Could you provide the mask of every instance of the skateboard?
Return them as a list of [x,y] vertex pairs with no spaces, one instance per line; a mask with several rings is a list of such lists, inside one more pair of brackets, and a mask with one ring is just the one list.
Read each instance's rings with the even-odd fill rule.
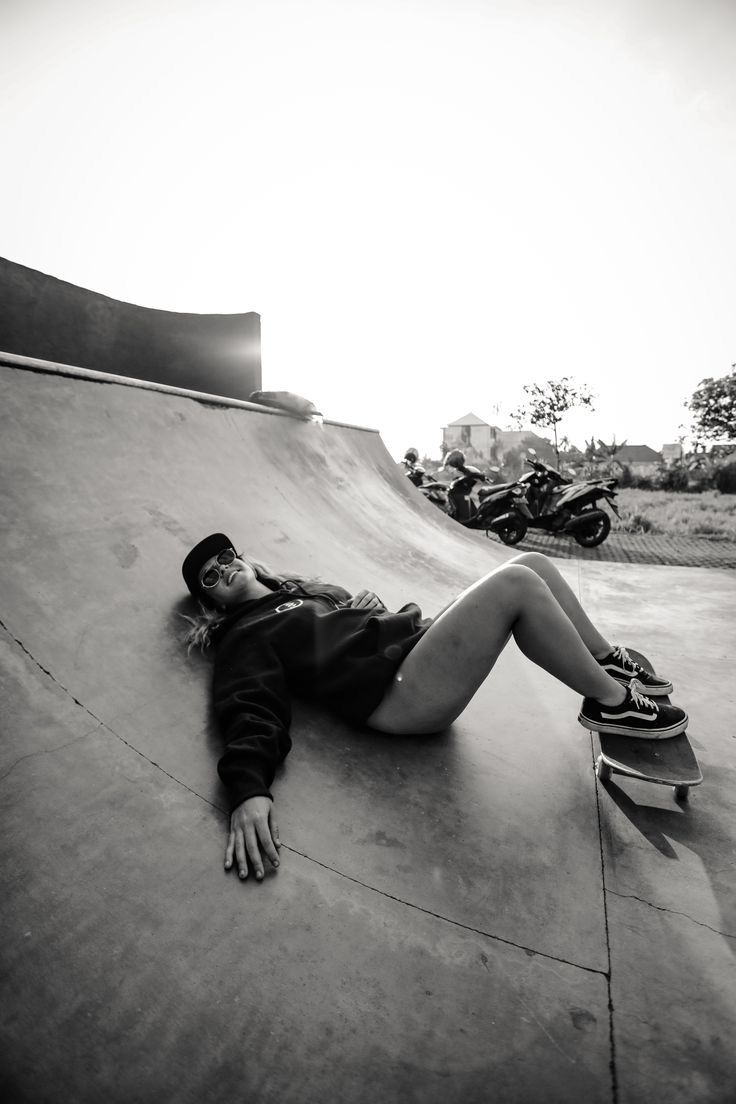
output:
[[[702,783],[703,776],[687,733],[683,732],[674,737],[654,740],[599,733],[600,753],[596,761],[596,775],[601,782],[608,782],[614,773],[658,784],[673,786],[676,800],[682,801],[687,799],[690,787]],[[653,674],[653,668],[645,656],[629,648],[628,652],[632,659]],[[653,700],[669,703],[669,696],[660,697]]]

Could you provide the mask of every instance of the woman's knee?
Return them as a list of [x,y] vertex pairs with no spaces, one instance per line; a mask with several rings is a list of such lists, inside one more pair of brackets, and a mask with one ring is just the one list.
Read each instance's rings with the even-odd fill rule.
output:
[[529,568],[537,574],[543,576],[550,569],[550,562],[547,556],[538,552],[523,552],[509,561],[509,565],[521,565]]
[[539,593],[541,589],[547,589],[546,584],[537,572],[536,573],[530,565],[513,560],[508,563],[486,578],[485,582],[489,584],[498,599],[512,600],[517,604]]

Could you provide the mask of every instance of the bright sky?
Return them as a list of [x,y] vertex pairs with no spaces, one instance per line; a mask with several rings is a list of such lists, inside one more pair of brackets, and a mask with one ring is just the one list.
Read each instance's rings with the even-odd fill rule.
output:
[[396,458],[410,445],[437,456],[442,426],[470,411],[505,428],[526,384],[568,374],[598,395],[595,412],[572,413],[560,427],[579,445],[592,436],[660,447],[690,423],[683,405],[703,377],[725,375],[736,355],[736,2],[726,0],[0,0],[3,61],[0,77],[0,255],[127,302],[174,311],[262,314],[263,387],[294,390],[313,400],[328,417],[377,427]]

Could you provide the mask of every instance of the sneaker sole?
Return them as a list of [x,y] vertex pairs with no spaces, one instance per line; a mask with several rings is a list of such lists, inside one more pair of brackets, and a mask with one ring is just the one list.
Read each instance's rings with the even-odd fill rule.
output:
[[594,721],[587,718],[581,712],[578,716],[579,723],[591,731],[597,732],[602,734],[621,735],[637,738],[653,740],[666,739],[678,735],[686,730],[688,723],[687,714],[682,720],[671,725],[666,728],[659,728],[655,730],[644,730],[640,728],[628,727],[624,724],[616,724]]
[[[667,696],[673,692],[673,684],[671,683],[654,687],[649,686],[643,682],[641,682],[645,695],[649,697]],[[627,686],[633,676],[626,677],[613,674],[610,676],[621,685]]]

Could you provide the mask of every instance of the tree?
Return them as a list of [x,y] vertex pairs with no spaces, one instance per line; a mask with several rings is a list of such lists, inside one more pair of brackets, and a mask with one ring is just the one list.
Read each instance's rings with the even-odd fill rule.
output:
[[736,364],[732,364],[730,373],[717,379],[709,378],[702,380],[689,402],[684,405],[693,413],[695,434],[708,439],[736,439]]
[[525,461],[529,447],[536,446],[537,443],[534,438],[526,437],[521,440],[519,445],[507,450],[503,455],[501,467],[504,480],[511,481],[518,479],[520,475],[529,470],[525,465]]
[[552,427],[554,434],[554,447],[558,466],[559,464],[559,451],[557,427],[567,412],[578,405],[593,408],[593,397],[584,385],[577,386],[571,378],[566,376],[556,380],[548,380],[543,384],[532,384],[522,386],[528,398],[511,416],[520,428],[526,421],[535,426]]
[[612,475],[615,471],[613,464],[618,452],[626,446],[627,440],[617,444],[615,436],[610,444],[606,444],[602,439],[598,439],[598,456],[600,459],[601,466],[600,470],[601,474]]
[[615,434],[612,442],[608,445],[602,440],[598,438],[598,449],[604,460],[612,461],[620,450],[627,445],[626,439],[621,443],[616,443]]
[[612,474],[613,470],[612,464],[617,454],[626,444],[626,440],[620,443],[616,443],[615,434],[612,443],[606,444],[603,440],[592,437],[590,441],[586,440],[583,458],[586,464],[585,471],[588,476],[593,477],[599,476],[603,473]]

